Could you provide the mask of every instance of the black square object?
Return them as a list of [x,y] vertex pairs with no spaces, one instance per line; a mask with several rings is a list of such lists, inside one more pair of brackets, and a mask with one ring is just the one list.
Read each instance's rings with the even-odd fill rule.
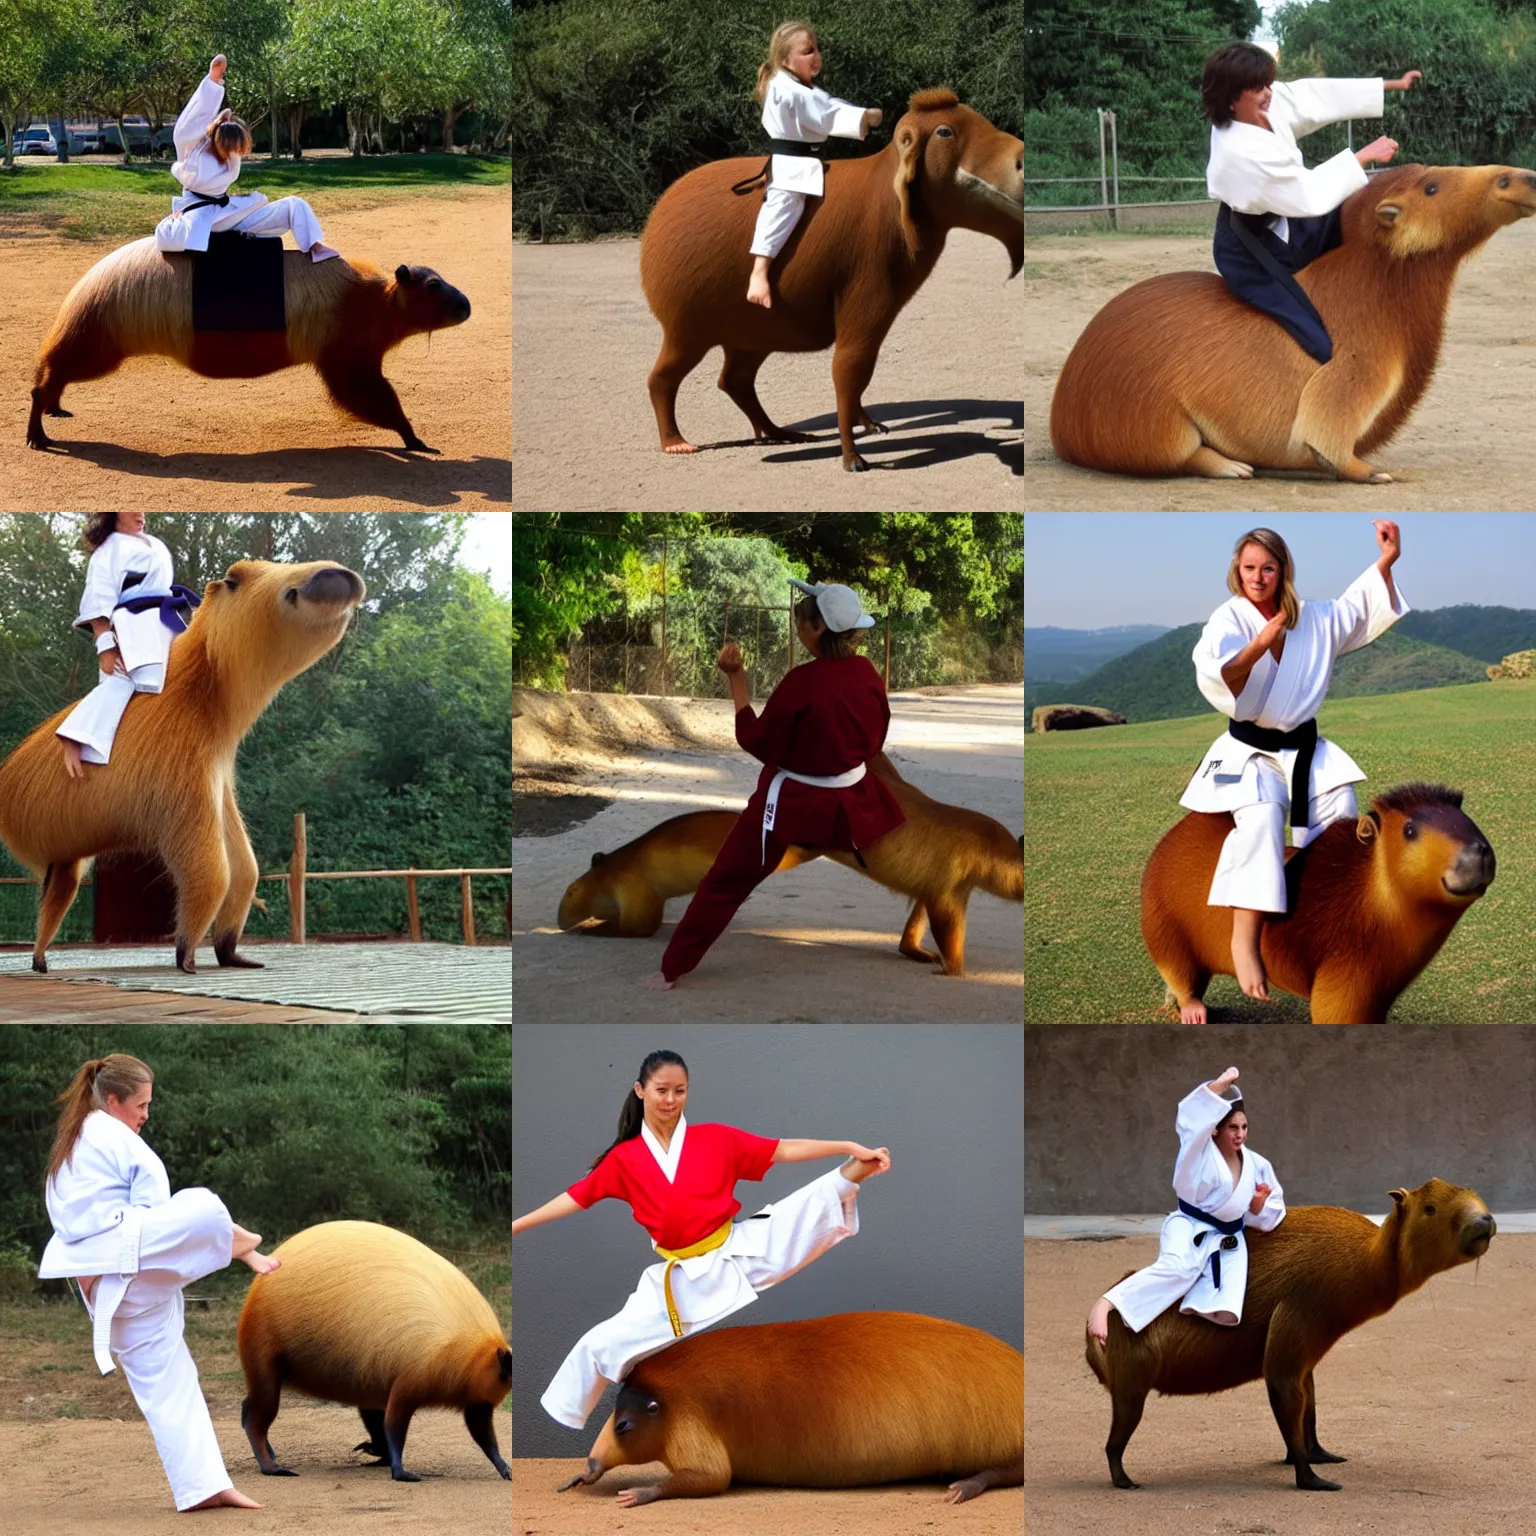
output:
[[193,331],[285,331],[286,325],[283,277],[284,244],[280,237],[254,237],[227,230],[210,234],[208,253],[190,253],[193,264]]

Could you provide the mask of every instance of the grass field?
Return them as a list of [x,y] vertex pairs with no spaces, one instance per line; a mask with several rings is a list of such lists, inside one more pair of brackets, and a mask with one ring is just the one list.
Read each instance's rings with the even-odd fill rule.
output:
[[[170,199],[178,188],[165,161],[127,165],[97,162],[70,163],[18,161],[12,171],[0,173],[0,240],[44,232],[81,240],[125,240],[152,233],[160,218],[170,212]],[[291,194],[305,196],[324,220],[324,208],[363,210],[398,196],[458,196],[467,188],[510,185],[510,160],[464,155],[409,155],[309,158],[300,161],[248,158],[232,193],[264,192],[272,199]]]
[[[1027,737],[1025,761],[1026,1021],[1040,1024],[1165,1022],[1164,985],[1144,948],[1138,924],[1142,868],[1159,838],[1182,814],[1176,800],[1220,727],[1218,715]],[[1391,1010],[1392,1023],[1536,1023],[1536,821],[1531,808],[1536,786],[1536,682],[1501,682],[1340,701],[1324,707],[1318,728],[1345,748],[1371,777],[1355,789],[1364,810],[1371,795],[1412,779],[1446,783],[1465,792],[1464,808],[1493,846],[1499,866],[1490,890],[1466,912],[1442,950]],[[1231,977],[1220,976],[1206,990],[1211,1022],[1299,1022],[1308,1018],[1305,1001],[1274,992],[1271,1004],[1248,1000]]]

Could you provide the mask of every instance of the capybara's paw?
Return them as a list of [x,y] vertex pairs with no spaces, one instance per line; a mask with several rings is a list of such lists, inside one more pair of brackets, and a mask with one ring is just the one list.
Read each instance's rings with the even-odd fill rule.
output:
[[1184,1024],[1203,1025],[1207,1023],[1207,1009],[1203,1000],[1193,999],[1179,1008],[1179,1021]]
[[232,939],[226,943],[220,942],[215,945],[216,960],[220,967],[258,969],[265,968],[264,963],[249,958],[238,952],[234,947]]
[[179,970],[190,975],[196,974],[195,947],[183,939],[178,939],[176,946],[176,965]]
[[770,443],[808,443],[816,440],[812,434],[796,430],[775,427],[769,431],[756,434],[757,440]]
[[264,1466],[260,1468],[261,1474],[267,1476],[296,1477],[300,1475],[290,1468],[274,1462],[271,1466]]
[[959,1504],[967,1501],[985,1490],[988,1485],[984,1478],[973,1477],[950,1484],[944,1501],[950,1504]]
[[48,966],[45,956],[41,955],[34,955],[32,962],[32,967],[33,971],[39,974],[47,974],[48,970]]
[[43,413],[51,417],[73,419],[73,413],[59,406],[56,406]]
[[29,425],[26,440],[29,448],[43,450],[53,446],[53,442],[39,424],[35,426]]
[[421,1477],[402,1468],[397,1471],[392,1471],[392,1480],[400,1482],[414,1483],[422,1481]]
[[404,438],[404,447],[406,451],[438,455],[440,451],[430,447],[412,433]]
[[844,460],[844,469],[849,472],[864,472],[870,470],[870,465],[860,456],[855,453],[852,457]]
[[1393,477],[1390,473],[1383,471],[1373,471],[1367,478],[1366,483],[1371,484],[1387,484],[1394,483]]

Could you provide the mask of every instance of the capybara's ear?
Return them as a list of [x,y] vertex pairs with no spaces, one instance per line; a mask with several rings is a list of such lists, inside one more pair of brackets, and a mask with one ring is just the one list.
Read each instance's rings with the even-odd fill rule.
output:
[[395,270],[395,277],[398,283],[403,284],[409,284],[412,279],[411,268],[405,264],[399,264]]
[[1393,226],[1401,211],[1400,205],[1393,202],[1384,202],[1377,205],[1375,212],[1378,224],[1389,229]]
[[597,852],[592,856],[591,863],[591,867],[595,867],[605,860],[606,855],[602,852]]
[[910,186],[915,176],[923,138],[912,124],[904,124],[897,133],[898,165],[893,184],[898,201],[901,229],[910,254],[915,256],[920,249],[920,241],[911,214],[911,201]]
[[1356,834],[1358,840],[1363,843],[1369,843],[1374,840],[1380,829],[1380,815],[1373,810],[1360,816],[1357,821]]
[[1408,1198],[1409,1192],[1404,1189],[1393,1189],[1388,1192],[1395,1204],[1398,1211],[1401,1212]]

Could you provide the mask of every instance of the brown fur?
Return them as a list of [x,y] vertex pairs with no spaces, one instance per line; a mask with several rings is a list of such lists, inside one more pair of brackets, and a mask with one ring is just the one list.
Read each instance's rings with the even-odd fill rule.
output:
[[595,1443],[585,1471],[566,1486],[595,1482],[611,1468],[662,1460],[673,1474],[656,1488],[641,1490],[638,1501],[719,1494],[734,1482],[795,1487],[841,1488],[959,1475],[948,1502],[961,1502],[993,1486],[1015,1486],[1023,1482],[1023,1356],[990,1334],[944,1320],[901,1312],[861,1312],[788,1323],[703,1331],[640,1363],[623,1384],[614,1410]]
[[285,251],[283,263],[287,332],[193,332],[192,321],[192,254],[160,252],[151,236],[118,248],[89,269],[70,291],[38,355],[27,440],[34,449],[51,446],[41,416],[71,414],[60,409],[61,394],[69,384],[110,374],[127,356],[162,354],[207,377],[255,377],[302,363],[315,366],[335,403],[365,422],[400,433],[407,448],[432,452],[417,438],[381,368],[384,355],[410,336],[463,323],[471,313],[468,299],[427,267],[401,265],[387,278],[368,264],[335,258],[316,263],[305,252]]
[[302,1230],[274,1251],[282,1267],[253,1281],[238,1321],[237,1343],[248,1387],[241,1420],[264,1475],[297,1475],[277,1463],[267,1436],[285,1386],[311,1397],[357,1406],[371,1437],[363,1446],[382,1458],[375,1465],[391,1465],[395,1480],[417,1481],[400,1463],[411,1416],[422,1407],[461,1409],[473,1437],[504,1479],[511,1474],[497,1447],[492,1415],[511,1387],[511,1352],[491,1306],[461,1270],[407,1234],[373,1223],[338,1220]]
[[1436,1274],[1481,1257],[1497,1227],[1477,1193],[1433,1178],[1416,1190],[1391,1190],[1393,1207],[1380,1229],[1364,1216],[1334,1206],[1293,1207],[1273,1232],[1248,1231],[1249,1270],[1241,1324],[1226,1328],[1167,1309],[1139,1334],[1131,1333],[1117,1312],[1110,1312],[1107,1349],[1087,1337],[1087,1362],[1113,1399],[1113,1422],[1106,1450],[1113,1482],[1120,1488],[1137,1487],[1124,1472],[1122,1455],[1141,1418],[1148,1392],[1184,1395],[1217,1393],[1263,1377],[1300,1488],[1337,1489],[1312,1472],[1312,1463],[1341,1461],[1319,1447],[1313,1370],[1341,1336],[1384,1312]]
[[1335,348],[1331,363],[1319,366],[1277,323],[1234,297],[1217,274],[1181,272],[1141,281],[1104,305],[1079,337],[1058,379],[1051,412],[1052,443],[1059,457],[1086,467],[1139,476],[1186,474],[1232,477],[1253,464],[1278,469],[1327,469],[1356,482],[1376,473],[1359,457],[1390,441],[1427,388],[1436,366],[1452,285],[1460,263],[1503,226],[1536,213],[1536,172],[1505,166],[1458,168],[1405,165],[1377,176],[1342,205],[1343,243],[1296,275],[1327,326]]
[[130,700],[106,765],[86,765],[83,781],[66,776],[58,730],[69,710],[60,711],[30,733],[0,766],[0,838],[16,859],[44,877],[33,969],[46,972],[45,950],[73,900],[85,860],[110,851],[157,853],[177,886],[176,963],[187,972],[195,970],[195,950],[210,929],[220,965],[254,965],[235,952],[256,888],[258,869],[235,799],[234,768],[239,743],[284,682],[313,664],[339,641],[366,590],[360,576],[331,562],[290,565],[244,560],[231,566],[223,580],[210,583],[187,631],[173,640],[164,692]]
[[[1496,872],[1494,853],[1475,824],[1460,810],[1461,794],[1440,786],[1410,783],[1375,799],[1373,809],[1356,822],[1336,821],[1303,851],[1287,850],[1287,914],[1266,914],[1260,948],[1270,984],[1310,1000],[1313,1023],[1384,1023],[1392,1004],[1434,957],[1467,907],[1481,895]],[[1232,909],[1206,903],[1222,844],[1234,824],[1229,814],[1189,813],[1163,837],[1148,862],[1142,884],[1142,930],[1147,949],[1179,1006],[1201,998],[1212,974],[1234,974],[1231,952]]]
[[[850,853],[790,846],[774,873],[782,873],[824,855],[916,901],[901,937],[900,952],[912,959],[941,963],[947,975],[963,976],[967,902],[976,886],[1004,899],[1023,901],[1021,844],[999,823],[985,815],[933,800],[903,779],[883,752],[868,765],[890,787],[908,820],[863,851],[866,868]],[[595,854],[591,868],[567,889],[559,910],[559,927],[568,930],[592,918],[605,920],[582,931],[600,936],[649,937],[660,928],[665,900],[694,893],[738,819],[738,812],[702,812],[669,819],[611,854]],[[939,955],[922,948],[923,934],[931,921]]]
[[1003,241],[1016,274],[1023,262],[1023,145],[941,89],[914,94],[886,149],[864,158],[834,161],[825,168],[825,197],[808,199],[798,226],[770,268],[771,310],[745,300],[754,224],[762,204],[761,192],[735,196],[729,188],[761,169],[761,156],[710,162],[679,179],[659,198],[644,231],[640,257],[641,286],[665,336],[648,384],[663,447],[684,443],[674,414],[678,386],[714,345],[725,349],[719,385],[748,416],[757,440],[809,440],[773,424],[757,398],[754,377],[772,351],[818,351],[836,343],[833,370],[844,469],[868,468],[854,448],[854,427],[881,430],[861,405],[887,331],[935,266],[951,227],[977,230]]

